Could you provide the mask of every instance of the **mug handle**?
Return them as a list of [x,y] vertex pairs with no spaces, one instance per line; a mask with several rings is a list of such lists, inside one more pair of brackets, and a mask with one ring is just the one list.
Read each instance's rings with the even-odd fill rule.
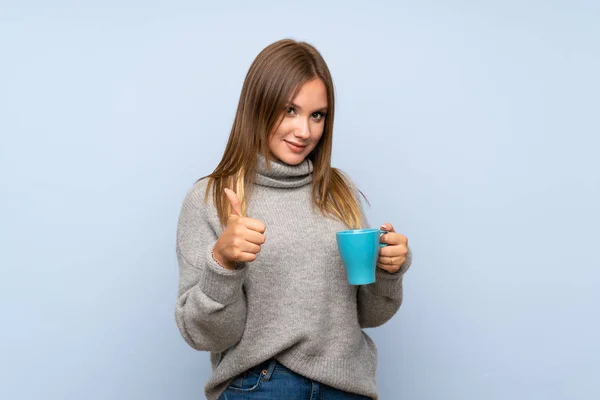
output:
[[[388,233],[391,231],[385,230],[381,230],[380,228],[379,233],[379,237],[383,236],[383,235]],[[384,243],[380,243],[380,248],[383,247],[388,246],[388,244]]]

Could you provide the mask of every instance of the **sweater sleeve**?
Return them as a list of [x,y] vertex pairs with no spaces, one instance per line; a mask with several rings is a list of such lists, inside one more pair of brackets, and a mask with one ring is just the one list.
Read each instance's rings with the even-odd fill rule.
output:
[[[380,268],[376,267],[376,281],[371,284],[359,286],[357,294],[357,302],[358,318],[361,328],[371,328],[381,326],[392,318],[400,308],[403,296],[403,275],[409,268],[412,262],[412,252],[409,246],[406,259],[399,269],[396,273],[390,273]],[[363,209],[360,195],[357,190],[357,200],[360,206],[363,223],[363,228],[369,228],[370,224]]]
[[412,257],[412,252],[409,246],[407,256],[399,271],[395,273],[390,273],[379,268],[376,268],[376,282],[366,285],[361,285],[358,290],[358,317],[361,328],[370,328],[380,326],[392,318],[401,306],[403,295],[402,279],[404,274],[411,265]]
[[194,349],[215,352],[222,352],[239,342],[244,331],[246,318],[246,299],[243,290],[243,285],[246,267],[235,270],[228,270],[217,264],[212,257],[212,250],[217,238],[218,220],[214,206],[204,203],[205,182],[199,181],[186,195],[180,212],[177,230],[176,252],[179,268],[179,278],[178,295],[175,312],[175,317],[178,328],[185,341]]

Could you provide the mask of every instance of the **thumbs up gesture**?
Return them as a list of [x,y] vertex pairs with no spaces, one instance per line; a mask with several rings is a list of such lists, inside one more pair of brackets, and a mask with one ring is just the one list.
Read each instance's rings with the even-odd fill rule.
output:
[[232,208],[232,214],[229,216],[227,224],[223,232],[216,242],[213,252],[215,258],[220,265],[228,269],[235,269],[235,263],[240,262],[250,262],[254,261],[261,249],[261,245],[265,242],[265,238],[264,234],[266,227],[262,221],[255,219],[246,217],[242,217],[241,203],[236,193],[229,189],[224,189]]

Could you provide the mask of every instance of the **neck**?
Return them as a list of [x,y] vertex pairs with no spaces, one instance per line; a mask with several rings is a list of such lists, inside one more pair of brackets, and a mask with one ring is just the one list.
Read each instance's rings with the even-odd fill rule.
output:
[[278,188],[292,188],[299,187],[310,184],[313,178],[313,165],[311,160],[306,158],[300,163],[296,165],[287,164],[282,161],[272,157],[268,166],[265,156],[259,153],[257,156],[256,173],[257,173],[255,183],[256,185]]

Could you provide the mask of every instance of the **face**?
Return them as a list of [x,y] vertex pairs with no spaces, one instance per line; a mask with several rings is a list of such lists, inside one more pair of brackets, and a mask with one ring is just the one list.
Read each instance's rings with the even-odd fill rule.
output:
[[315,78],[302,86],[294,99],[288,104],[283,112],[282,122],[275,130],[269,139],[269,147],[272,154],[278,159],[289,165],[296,165],[301,163],[317,145],[323,133],[327,109],[327,93],[325,85],[319,78]]

